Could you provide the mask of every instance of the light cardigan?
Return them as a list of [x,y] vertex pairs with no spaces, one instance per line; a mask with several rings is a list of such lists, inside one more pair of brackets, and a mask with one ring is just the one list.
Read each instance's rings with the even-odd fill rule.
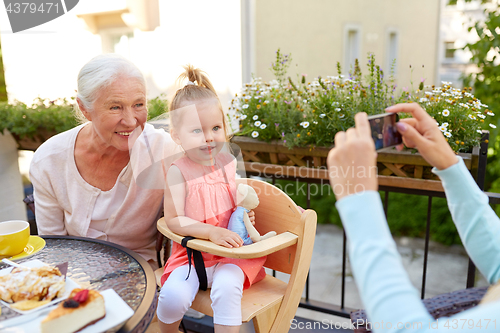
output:
[[[434,320],[424,306],[416,289],[412,285],[404,268],[387,225],[379,193],[374,191],[368,191],[343,198],[336,203],[349,241],[349,254],[353,272],[369,321],[374,332],[400,332],[404,331],[436,333],[441,332],[498,332],[500,328],[500,300],[478,306],[450,317]],[[488,204],[488,197],[480,190],[460,157],[458,163],[444,170],[432,169],[442,181],[451,214],[463,243],[470,257],[490,283],[494,283],[500,279],[500,220]]]
[[[152,125],[146,124],[143,132],[138,128],[132,135],[138,138],[131,144],[130,162],[120,174],[119,182],[125,185],[128,189],[125,199],[116,212],[110,216],[103,230],[105,240],[121,245],[138,253],[147,260],[155,259],[155,243],[157,230],[155,218],[160,210],[164,192],[165,178],[164,172],[173,160],[177,158],[178,148],[165,131],[154,129]],[[84,124],[49,139],[36,150],[30,166],[30,179],[33,184],[37,224],[39,235],[66,235],[86,237],[97,197],[101,190],[87,183],[80,174],[75,163],[74,150],[76,139],[79,132],[86,124]]]

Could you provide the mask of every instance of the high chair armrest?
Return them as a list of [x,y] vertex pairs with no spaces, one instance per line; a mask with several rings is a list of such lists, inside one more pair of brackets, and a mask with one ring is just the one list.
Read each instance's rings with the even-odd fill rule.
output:
[[[208,240],[198,239],[190,240],[188,244],[190,248],[200,251],[224,257],[246,259],[262,257],[297,243],[298,236],[290,232],[284,232],[275,236],[250,245],[242,246],[238,248],[229,248],[218,245]],[[157,226],[158,230],[164,235],[173,241],[180,244],[184,237],[171,231],[167,226],[164,218],[158,219]]]

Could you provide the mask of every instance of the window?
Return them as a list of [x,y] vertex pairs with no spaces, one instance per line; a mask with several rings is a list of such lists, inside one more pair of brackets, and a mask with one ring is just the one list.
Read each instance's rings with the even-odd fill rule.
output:
[[120,28],[118,29],[111,29],[101,30],[100,34],[102,39],[102,49],[103,53],[116,53],[130,59],[132,58],[133,45],[135,41],[134,37],[134,33],[127,28]]
[[454,59],[455,55],[455,49],[454,42],[445,42],[445,59]]
[[355,59],[359,59],[360,53],[360,33],[359,28],[355,27],[347,27],[345,31],[345,41],[344,46],[345,54],[344,69],[347,73],[352,67],[354,69]]
[[392,69],[392,74],[395,76],[397,73],[397,69],[398,47],[398,36],[397,32],[391,30],[388,34],[387,38],[386,69],[387,74],[390,74]]

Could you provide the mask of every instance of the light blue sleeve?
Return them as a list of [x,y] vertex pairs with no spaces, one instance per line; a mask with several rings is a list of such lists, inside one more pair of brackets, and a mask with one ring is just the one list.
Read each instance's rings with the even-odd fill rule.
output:
[[433,172],[440,177],[445,190],[448,206],[462,241],[470,257],[477,267],[490,283],[496,283],[500,278],[500,221],[498,217],[488,204],[489,201],[487,195],[480,190],[460,156],[459,162],[452,166],[444,170],[433,169]]
[[442,318],[437,321],[429,314],[420,299],[417,290],[413,287],[403,266],[394,241],[388,228],[379,194],[374,191],[367,191],[359,194],[352,195],[339,200],[336,205],[341,217],[349,242],[349,255],[353,272],[371,327],[374,332],[399,332],[406,331],[434,333],[449,332],[462,332],[463,323],[469,321],[475,325],[488,320],[489,325],[473,332],[497,332],[500,327],[500,301],[469,310],[449,318]]

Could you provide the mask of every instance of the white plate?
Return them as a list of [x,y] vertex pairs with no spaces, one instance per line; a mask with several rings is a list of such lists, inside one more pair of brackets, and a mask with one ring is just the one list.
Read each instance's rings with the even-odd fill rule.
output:
[[[106,315],[103,319],[87,327],[78,333],[100,333],[112,328],[128,320],[134,313],[134,312],[112,288],[104,291],[100,292],[104,298],[105,302]],[[3,333],[40,333],[40,324],[45,316],[41,316],[24,324],[2,330]],[[1,323],[7,325],[8,325],[8,320]]]
[[[63,296],[56,298],[50,302],[44,305],[31,310],[25,311],[19,310],[11,307],[11,303],[4,302],[2,299],[0,302],[9,307],[13,310],[17,312],[22,314],[26,314],[33,313],[60,301],[68,297],[72,290],[75,288],[81,287],[77,283],[69,278],[66,278],[65,292],[64,292]],[[22,263],[22,265],[32,268],[37,267],[47,266],[48,265],[39,260],[33,260]],[[10,267],[5,269],[0,270],[0,276],[4,276],[11,272],[14,267]]]

